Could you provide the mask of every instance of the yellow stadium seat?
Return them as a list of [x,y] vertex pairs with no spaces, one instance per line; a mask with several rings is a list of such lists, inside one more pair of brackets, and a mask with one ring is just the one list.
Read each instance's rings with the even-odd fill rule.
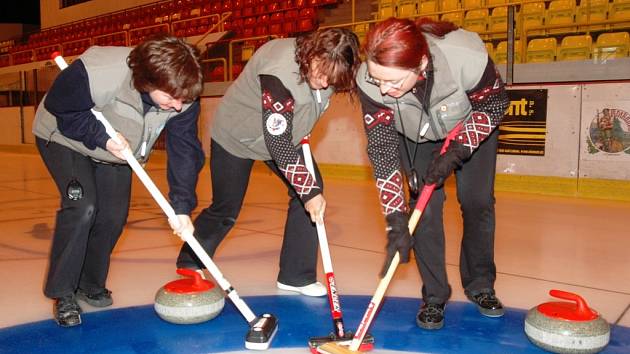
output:
[[455,12],[449,12],[442,15],[441,18],[442,21],[448,21],[453,23],[460,27],[464,26],[463,25],[463,21],[464,13],[463,11],[457,11]]
[[485,6],[483,0],[462,0],[462,4],[464,9],[468,10],[481,8],[481,7]]
[[488,17],[489,19],[487,7],[482,9],[470,10],[466,12],[463,26],[466,30],[479,33],[487,31]]
[[507,0],[486,0],[486,5],[490,7],[494,6],[498,6],[503,5],[507,3]]
[[[425,15],[425,14],[437,12],[437,5],[436,1],[424,1],[420,3],[419,2],[418,13],[421,15]],[[430,15],[432,16],[425,16],[432,19],[437,20],[439,16],[435,15]]]
[[[541,2],[526,3],[522,5],[520,15],[522,18],[524,31],[531,27],[538,26],[542,26],[544,21],[545,13],[545,3],[541,1]],[[543,35],[545,30],[534,30],[532,31],[527,31],[527,36],[538,35]]]
[[440,3],[440,11],[450,11],[457,10],[461,8],[460,0],[441,0]]
[[[608,0],[582,0],[577,10],[576,18],[576,22],[581,23],[593,23],[607,20],[608,8],[609,5]],[[600,25],[579,26],[578,30],[582,31],[591,30],[605,30],[609,26],[604,24]]]
[[608,20],[628,20],[625,22],[611,24],[611,28],[615,29],[624,28],[630,27],[630,0],[613,0],[609,8],[609,13]]
[[592,48],[592,39],[590,35],[576,35],[574,36],[567,36],[563,38],[559,47],[557,51],[557,61],[580,60],[586,60],[590,59]]
[[380,19],[384,19],[395,16],[396,15],[395,11],[396,7],[395,5],[396,5],[394,1],[381,0],[381,2],[379,2],[378,14],[378,18]]
[[359,42],[362,43],[363,43],[364,40],[369,29],[369,24],[358,24],[354,26],[354,32],[357,36],[359,38]]
[[[575,0],[554,0],[549,3],[549,6],[546,16],[546,25],[573,25],[576,12],[576,7]],[[569,26],[565,27],[548,29],[548,34],[569,33],[573,33],[577,30],[576,26]]]
[[494,48],[492,43],[490,42],[486,42],[485,45],[487,52],[490,57],[494,62]]
[[397,12],[397,16],[401,18],[412,17],[416,15],[417,15],[417,10],[418,2],[414,0],[400,0],[398,3]]
[[489,19],[488,28],[489,31],[501,31],[500,33],[496,33],[490,34],[490,38],[507,38],[507,6],[500,6],[492,9],[491,15]]
[[[502,64],[507,63],[507,41],[500,41],[497,45],[494,51],[494,57],[495,63]],[[514,40],[514,63],[521,63],[521,57],[520,53],[521,49],[521,44],[520,40]]]
[[612,33],[603,33],[599,35],[593,49],[593,59],[599,61],[604,61],[611,59],[626,57],[629,55],[630,41],[630,36],[628,32],[614,32]]
[[555,38],[537,38],[529,41],[527,48],[526,58],[528,63],[553,62],[555,59],[557,48],[557,43]]

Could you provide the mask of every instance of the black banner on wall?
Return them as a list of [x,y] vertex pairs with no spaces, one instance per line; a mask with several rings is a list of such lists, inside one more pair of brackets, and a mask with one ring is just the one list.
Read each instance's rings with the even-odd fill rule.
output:
[[547,98],[547,90],[543,89],[527,90],[515,89],[506,91],[510,100],[510,106],[499,128],[499,137],[498,154],[544,156],[545,152],[546,122]]

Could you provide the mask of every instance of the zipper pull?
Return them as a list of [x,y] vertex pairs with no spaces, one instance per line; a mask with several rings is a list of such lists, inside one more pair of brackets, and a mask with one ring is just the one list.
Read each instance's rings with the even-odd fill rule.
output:
[[316,91],[316,92],[317,101],[320,105],[322,102],[320,91],[318,88]]
[[420,130],[420,137],[424,137],[424,136],[429,128],[429,123],[425,123],[424,127],[423,125],[421,132]]
[[141,146],[141,156],[144,157],[146,153],[147,142],[145,141],[144,140]]

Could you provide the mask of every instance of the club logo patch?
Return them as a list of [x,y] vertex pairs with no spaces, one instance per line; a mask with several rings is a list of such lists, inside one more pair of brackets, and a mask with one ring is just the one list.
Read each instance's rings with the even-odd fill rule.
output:
[[275,136],[283,134],[287,128],[287,122],[286,118],[282,115],[278,113],[273,113],[266,119],[266,129],[270,134]]

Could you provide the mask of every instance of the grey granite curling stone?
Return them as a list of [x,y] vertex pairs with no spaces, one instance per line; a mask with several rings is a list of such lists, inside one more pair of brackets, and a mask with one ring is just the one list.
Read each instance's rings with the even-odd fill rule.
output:
[[158,290],[155,297],[154,308],[159,317],[168,322],[179,324],[194,324],[204,322],[214,318],[222,311],[225,303],[223,291],[210,281],[202,279],[200,274],[191,269],[178,269],[177,273],[186,277],[181,279],[170,282]]
[[602,350],[608,343],[610,339],[610,328],[608,323],[595,311],[589,308],[584,299],[575,294],[558,290],[551,290],[549,295],[574,302],[550,302],[541,304],[529,310],[525,320],[525,332],[530,341],[544,349],[556,353],[596,353]]

